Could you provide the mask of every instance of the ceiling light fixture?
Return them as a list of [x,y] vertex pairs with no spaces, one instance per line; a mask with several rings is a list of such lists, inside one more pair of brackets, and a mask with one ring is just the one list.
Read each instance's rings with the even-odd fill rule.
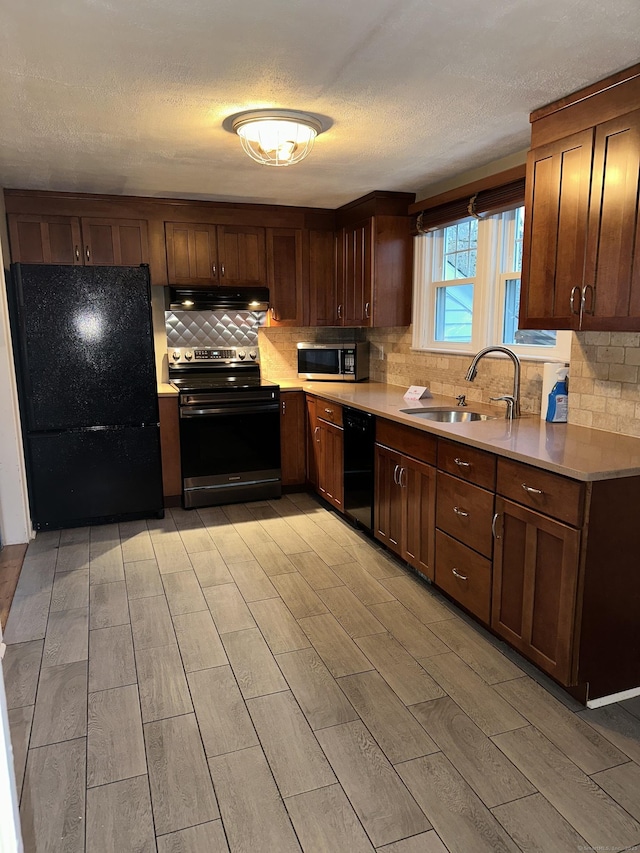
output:
[[231,126],[240,138],[244,150],[252,159],[261,164],[275,166],[285,166],[298,163],[310,153],[317,135],[323,132],[323,127],[320,121],[312,115],[296,111],[262,109],[244,112],[233,117]]

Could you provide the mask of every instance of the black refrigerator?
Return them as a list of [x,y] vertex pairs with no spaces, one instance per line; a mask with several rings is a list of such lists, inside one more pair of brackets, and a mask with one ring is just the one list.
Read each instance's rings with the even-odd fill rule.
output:
[[35,529],[44,530],[163,515],[159,423],[148,267],[93,267],[13,264],[8,280],[9,302],[31,514]]

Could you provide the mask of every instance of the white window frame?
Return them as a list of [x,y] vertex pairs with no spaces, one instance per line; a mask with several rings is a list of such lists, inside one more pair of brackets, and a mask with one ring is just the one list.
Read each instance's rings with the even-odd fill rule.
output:
[[[502,345],[504,299],[507,281],[520,278],[520,274],[508,270],[513,265],[510,250],[514,243],[515,214],[512,210],[505,213],[487,217],[479,222],[476,276],[472,279],[441,280],[444,242],[444,228],[414,237],[414,275],[412,349],[418,351],[431,351],[450,354],[473,354],[485,346]],[[439,286],[452,286],[474,283],[474,300],[471,341],[467,343],[454,343],[435,340],[436,291]],[[569,362],[572,333],[558,330],[555,347],[547,347],[512,344],[505,345],[524,360]]]

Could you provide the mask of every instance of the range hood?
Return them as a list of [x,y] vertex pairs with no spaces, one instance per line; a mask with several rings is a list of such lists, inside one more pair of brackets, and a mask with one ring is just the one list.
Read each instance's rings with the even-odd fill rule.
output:
[[269,308],[269,291],[267,287],[253,286],[241,287],[221,286],[206,288],[188,288],[169,286],[167,295],[166,306],[167,310],[199,311],[232,310],[264,311]]

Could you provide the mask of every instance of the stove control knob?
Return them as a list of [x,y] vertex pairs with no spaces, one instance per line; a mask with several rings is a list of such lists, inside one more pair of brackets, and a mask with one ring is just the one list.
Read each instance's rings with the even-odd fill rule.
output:
[[251,359],[254,360],[257,358],[257,352],[252,350],[249,354]]
[[245,359],[246,355],[246,354],[244,350],[241,350],[237,352],[238,357],[242,360]]
[[193,356],[193,353],[190,351],[186,351],[184,355],[185,359],[188,361],[192,360]]
[[175,361],[179,361],[180,357],[180,350],[178,349],[174,349],[172,353],[172,359]]

